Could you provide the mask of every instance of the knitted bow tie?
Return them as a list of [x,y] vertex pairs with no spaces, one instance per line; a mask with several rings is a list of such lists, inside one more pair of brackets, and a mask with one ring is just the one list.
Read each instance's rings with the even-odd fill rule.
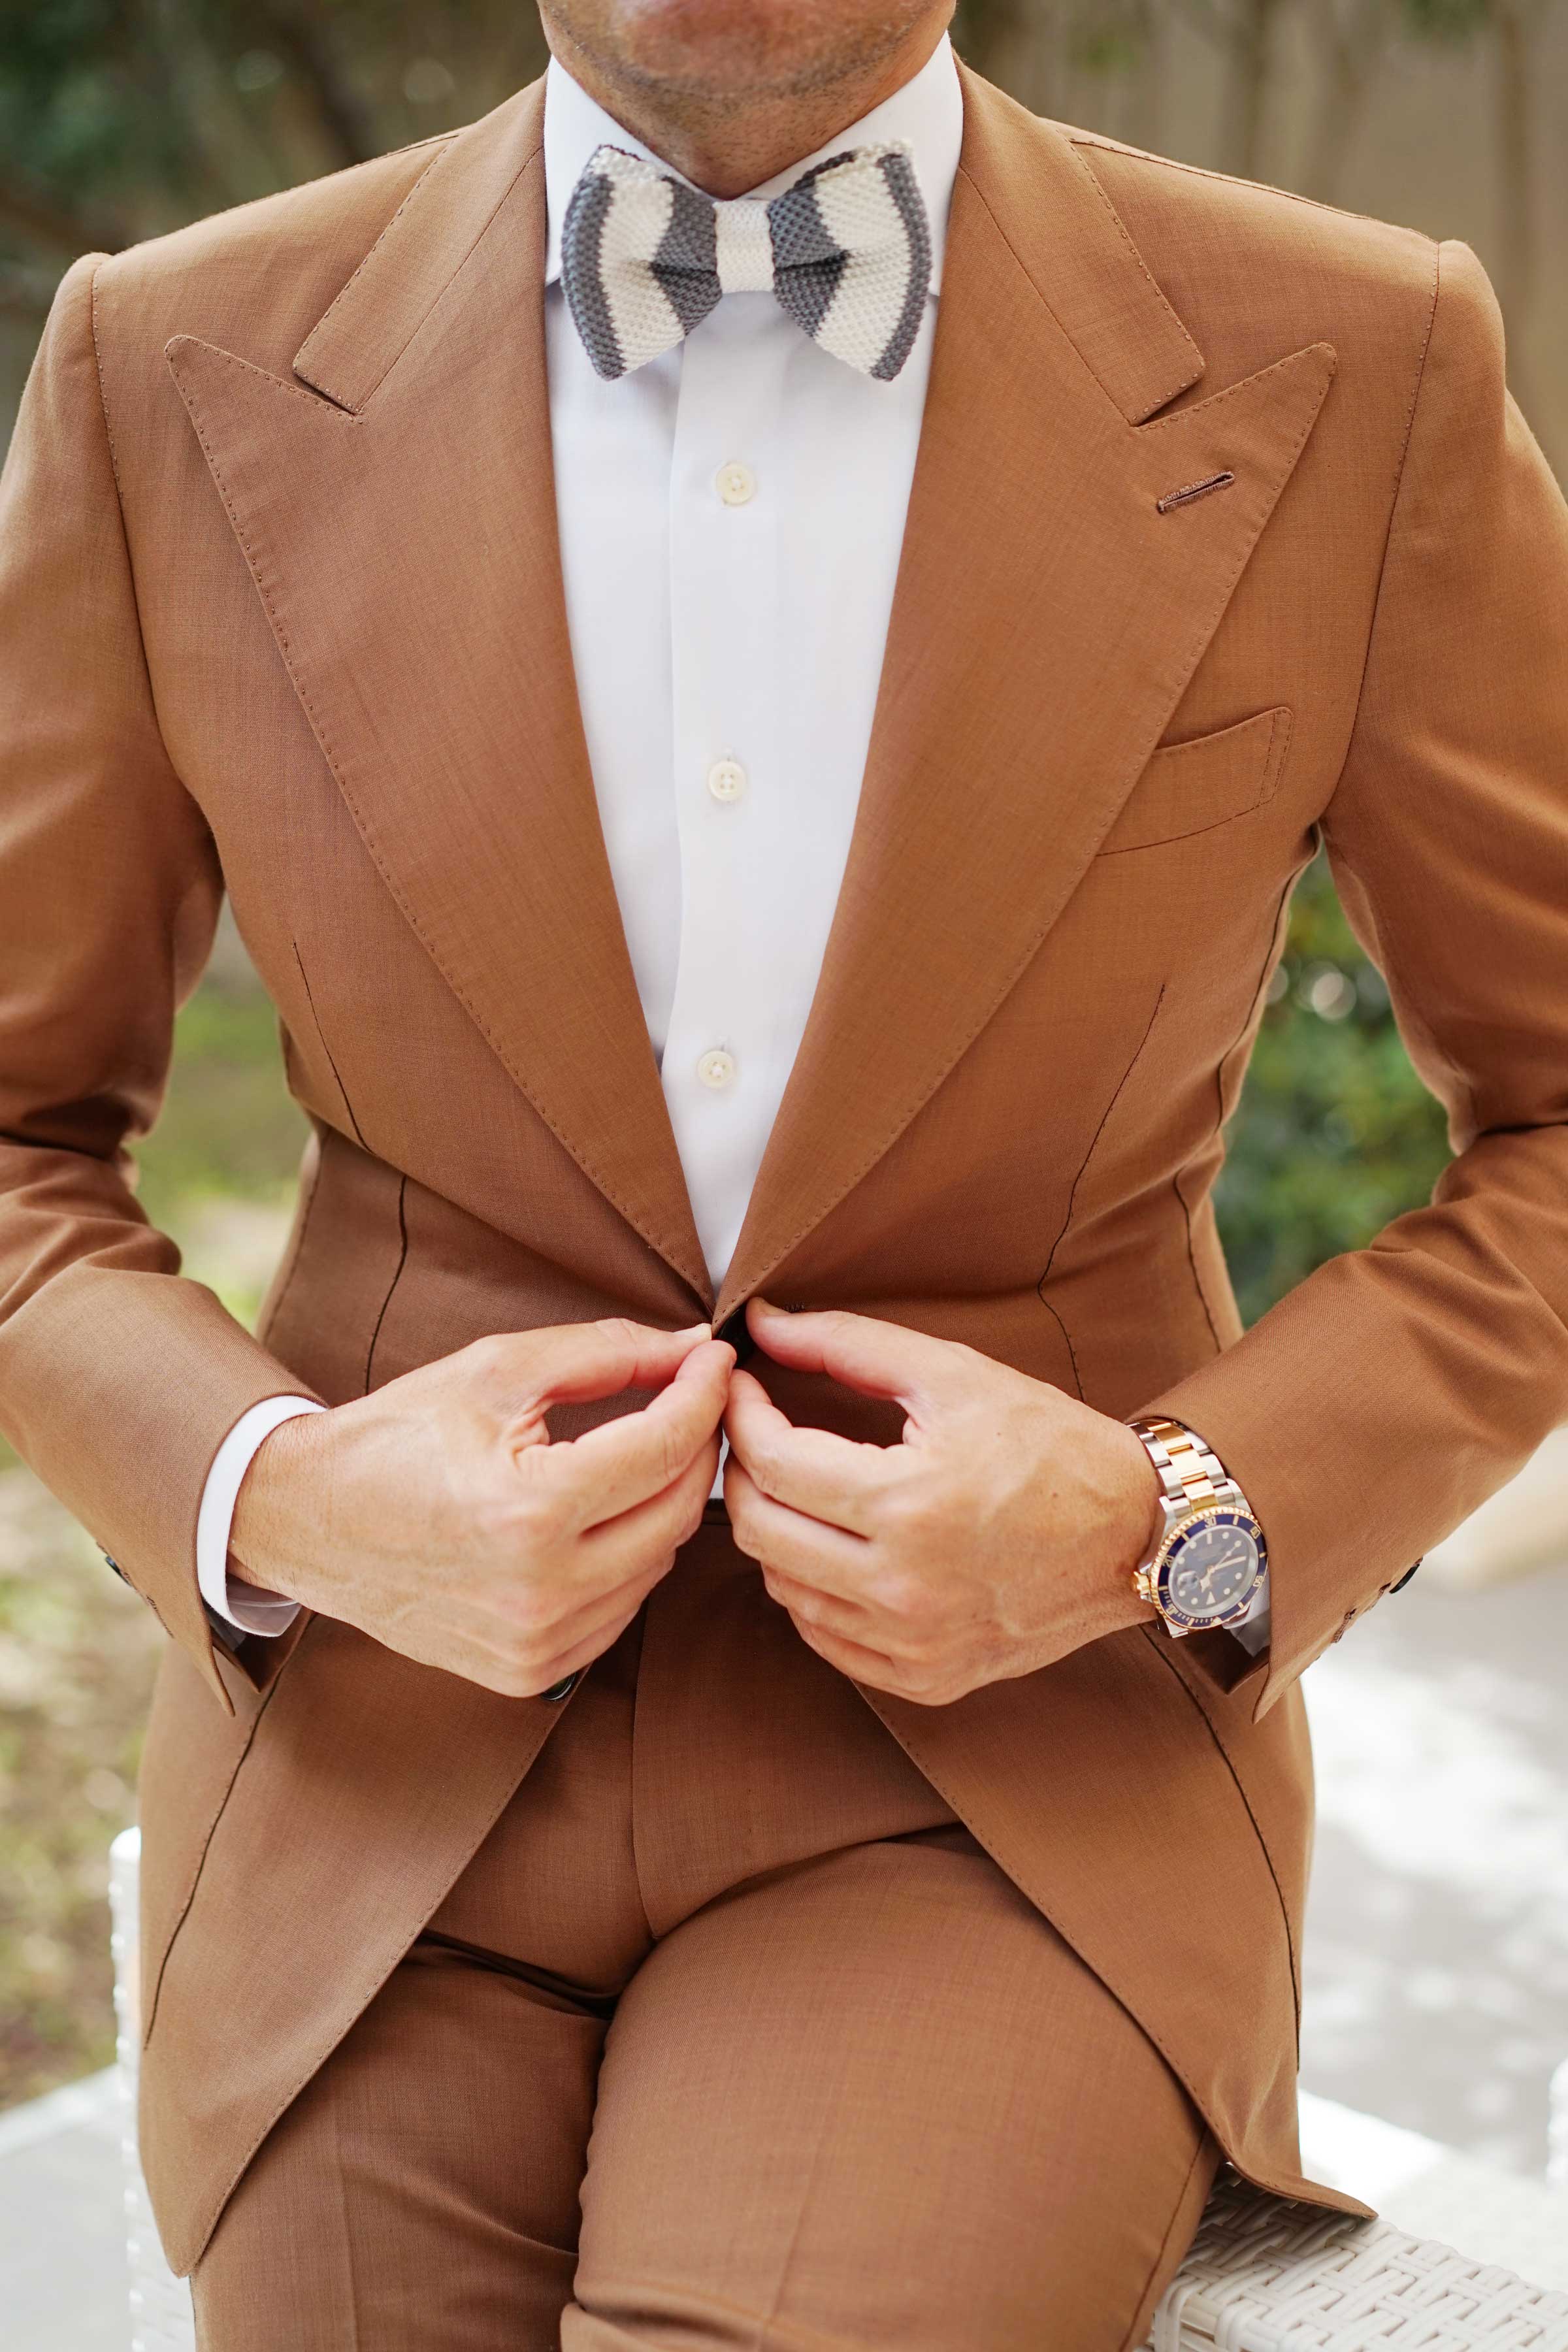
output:
[[914,345],[931,278],[930,224],[905,142],[858,149],[816,166],[772,201],[743,199],[717,204],[653,163],[607,144],[595,150],[574,192],[563,223],[561,276],[573,318],[595,371],[612,381],[670,349],[700,322],[728,292],[771,290],[807,335],[848,365],[882,381],[897,376]]

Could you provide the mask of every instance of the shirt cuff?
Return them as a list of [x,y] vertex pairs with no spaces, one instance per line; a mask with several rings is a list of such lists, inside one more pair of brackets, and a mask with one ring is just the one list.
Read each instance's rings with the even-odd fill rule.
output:
[[299,1602],[229,1577],[227,1563],[232,1522],[240,1487],[257,1452],[276,1429],[289,1420],[327,1409],[314,1401],[285,1394],[266,1399],[245,1412],[220,1445],[209,1469],[199,1507],[196,1534],[197,1577],[201,1596],[210,1611],[237,1633],[273,1637],[282,1634],[299,1615]]

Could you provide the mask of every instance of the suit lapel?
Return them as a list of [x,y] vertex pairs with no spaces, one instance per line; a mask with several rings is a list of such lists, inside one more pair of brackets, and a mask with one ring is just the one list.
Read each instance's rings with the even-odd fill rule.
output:
[[[1332,349],[1316,344],[1207,399],[1156,415],[1200,377],[1203,362],[1068,142],[967,75],[965,140],[949,230],[936,352],[872,742],[850,856],[812,1013],[717,1311],[722,1318],[752,1293],[895,1140],[994,1013],[1058,919],[1171,717],[1305,442],[1333,373]],[[1236,477],[1225,491],[1161,512],[1163,496],[1222,471]]]
[[602,1192],[706,1303],[710,1290],[639,1001],[605,851],[576,697],[560,572],[542,330],[545,214],[538,86],[444,149],[298,356],[292,383],[188,337],[170,345],[170,362],[268,614],[283,660],[368,850],[413,929],[517,1084]]

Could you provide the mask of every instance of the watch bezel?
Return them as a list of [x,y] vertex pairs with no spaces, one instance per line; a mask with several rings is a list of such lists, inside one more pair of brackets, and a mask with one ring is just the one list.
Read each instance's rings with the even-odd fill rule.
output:
[[[1249,1511],[1234,1503],[1218,1502],[1195,1506],[1167,1533],[1159,1549],[1150,1576],[1156,1606],[1167,1623],[1187,1632],[1223,1629],[1245,1618],[1254,1603],[1268,1566],[1267,1546],[1260,1524]],[[1172,1572],[1188,1541],[1200,1532],[1221,1525],[1239,1528],[1250,1535],[1258,1551],[1254,1575],[1246,1591],[1222,1611],[1197,1617],[1173,1601],[1170,1587]]]

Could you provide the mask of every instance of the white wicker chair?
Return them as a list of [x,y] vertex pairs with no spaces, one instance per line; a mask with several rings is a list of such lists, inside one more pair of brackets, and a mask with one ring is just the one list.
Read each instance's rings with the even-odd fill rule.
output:
[[[1384,2221],[1368,2224],[1269,2198],[1227,2177],[1215,2190],[1191,2252],[1161,2304],[1148,2352],[1568,2352],[1568,2295],[1531,2286],[1510,2272],[1468,2259],[1445,2245],[1408,2236]],[[126,2103],[125,2157],[132,2352],[195,2352],[189,2288],[169,2272],[159,2245],[135,2146],[134,2106],[140,2034],[136,1969],[139,1832],[116,1839],[110,1854],[120,2071]]]
[[1227,2176],[1215,2189],[1190,2255],[1160,2305],[1151,2343],[1156,2352],[1568,2352],[1568,2294],[1531,2286],[1506,2270],[1475,2262],[1437,2242],[1413,2238],[1383,2220],[1368,2223],[1267,2197]]

